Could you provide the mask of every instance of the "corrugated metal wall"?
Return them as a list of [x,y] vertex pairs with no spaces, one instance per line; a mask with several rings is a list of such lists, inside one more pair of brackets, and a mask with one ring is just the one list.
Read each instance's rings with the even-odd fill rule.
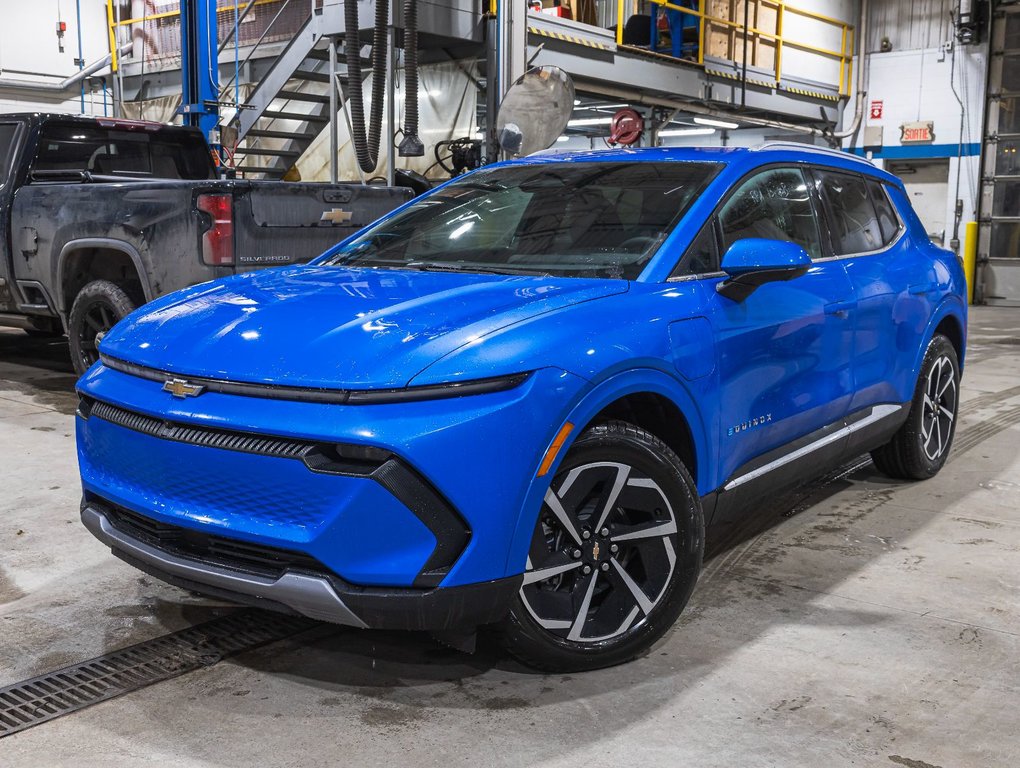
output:
[[894,51],[936,48],[952,36],[950,15],[956,8],[957,0],[873,0],[869,5],[870,18],[867,39],[867,52],[880,51],[882,37],[888,37]]

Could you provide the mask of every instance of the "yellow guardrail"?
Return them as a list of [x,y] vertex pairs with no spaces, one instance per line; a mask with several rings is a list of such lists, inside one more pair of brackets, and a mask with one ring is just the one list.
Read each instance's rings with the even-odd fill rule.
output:
[[[775,32],[750,27],[727,18],[711,15],[705,11],[706,0],[698,0],[698,10],[681,6],[667,0],[649,0],[655,5],[695,17],[699,20],[698,64],[704,64],[705,32],[708,23],[737,30],[748,36],[775,42],[774,77],[777,84],[782,83],[782,55],[784,47],[801,50],[837,60],[839,64],[839,76],[838,91],[840,95],[849,95],[852,77],[852,61],[855,29],[852,24],[842,20],[790,5],[782,0],[770,0],[769,7],[776,9],[776,28]],[[787,14],[808,18],[841,29],[841,48],[837,51],[783,36],[783,21]],[[625,47],[623,36],[625,21],[635,10],[636,0],[618,0],[616,34],[618,45]]]

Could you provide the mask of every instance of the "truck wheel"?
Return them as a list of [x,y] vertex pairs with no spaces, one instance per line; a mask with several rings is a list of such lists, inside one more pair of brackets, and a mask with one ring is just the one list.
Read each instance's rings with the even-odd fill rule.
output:
[[68,335],[73,367],[78,375],[82,375],[98,358],[97,346],[99,338],[108,331],[121,319],[135,309],[135,304],[123,290],[113,283],[105,280],[97,280],[85,285],[74,300],[68,321]]

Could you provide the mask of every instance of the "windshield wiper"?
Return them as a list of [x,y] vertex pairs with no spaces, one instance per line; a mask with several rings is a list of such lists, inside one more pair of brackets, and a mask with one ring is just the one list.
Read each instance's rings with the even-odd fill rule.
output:
[[505,275],[550,277],[551,273],[539,270],[526,270],[510,268],[504,268],[485,265],[417,261],[405,263],[404,268],[422,271],[457,272],[463,273],[470,272]]

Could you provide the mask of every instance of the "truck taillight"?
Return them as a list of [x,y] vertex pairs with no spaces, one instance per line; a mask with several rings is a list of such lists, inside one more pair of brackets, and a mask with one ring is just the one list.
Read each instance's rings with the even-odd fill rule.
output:
[[202,257],[205,264],[215,266],[233,265],[234,261],[234,249],[233,226],[232,194],[204,194],[197,197],[197,206],[199,210],[210,215],[212,222],[211,228],[202,235]]

